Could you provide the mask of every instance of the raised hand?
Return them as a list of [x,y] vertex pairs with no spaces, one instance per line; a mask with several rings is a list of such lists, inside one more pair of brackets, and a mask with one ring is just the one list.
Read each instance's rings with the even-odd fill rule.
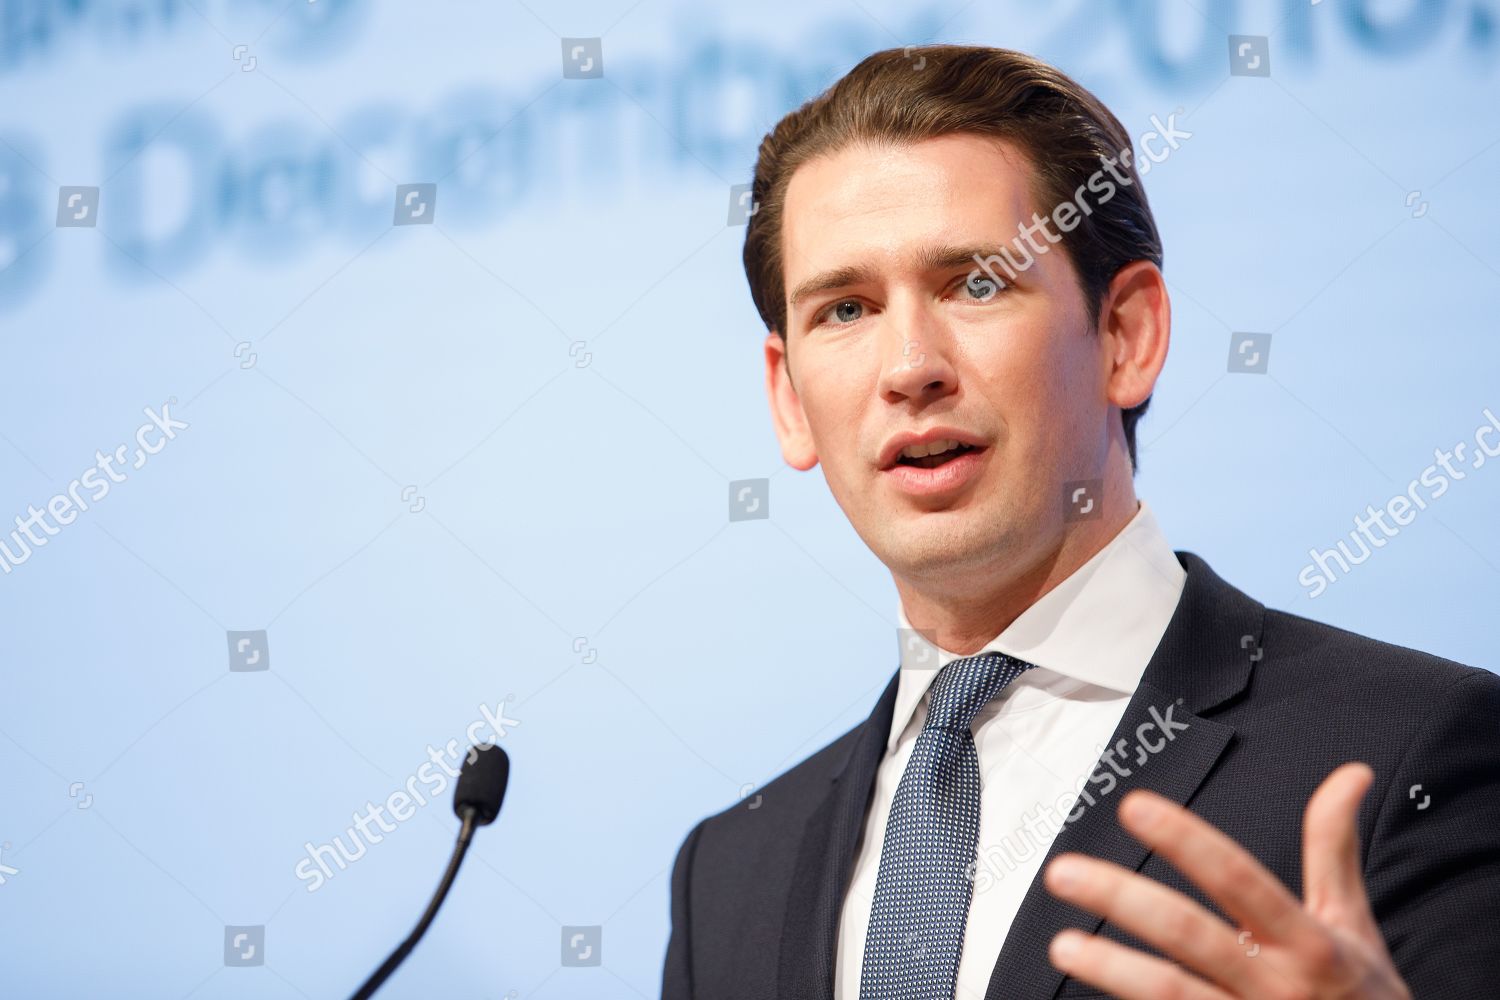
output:
[[1312,795],[1303,816],[1304,901],[1300,901],[1242,846],[1183,807],[1150,791],[1132,790],[1117,810],[1123,827],[1201,888],[1239,926],[1232,926],[1185,895],[1117,864],[1073,852],[1059,854],[1046,868],[1045,885],[1054,895],[1102,916],[1173,959],[1175,963],[1073,928],[1057,934],[1050,945],[1049,960],[1065,973],[1126,1000],[1226,1000],[1230,998],[1344,998],[1364,1000],[1410,1000],[1410,993],[1393,964],[1370,908],[1360,868],[1356,815],[1374,774],[1367,765],[1351,761],[1334,770]]

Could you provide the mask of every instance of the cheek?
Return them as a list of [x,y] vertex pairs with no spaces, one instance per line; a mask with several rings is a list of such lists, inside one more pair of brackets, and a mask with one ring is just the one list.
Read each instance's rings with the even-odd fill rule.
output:
[[979,380],[984,395],[1007,421],[1022,421],[1033,413],[1043,414],[1068,394],[1069,360],[1059,356],[1045,329],[1012,328],[989,332],[977,342],[982,345],[970,355],[968,371]]
[[829,358],[826,363],[820,358],[818,364],[807,364],[798,374],[802,408],[815,438],[837,460],[858,448],[858,434],[874,390],[873,382],[867,382],[860,374],[852,358]]
[[1067,446],[1093,418],[1092,407],[1098,393],[1091,353],[1084,344],[1064,347],[1049,326],[1040,322],[1023,328],[1012,328],[992,340],[993,347],[975,353],[969,371],[977,376],[986,403],[1003,423],[1003,433],[1013,451],[1031,455],[1044,462],[1049,454],[1067,450]]

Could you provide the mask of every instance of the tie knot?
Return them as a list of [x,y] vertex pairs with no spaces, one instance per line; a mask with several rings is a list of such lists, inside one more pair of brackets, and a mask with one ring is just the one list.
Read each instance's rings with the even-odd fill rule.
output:
[[928,715],[924,727],[955,731],[967,731],[980,710],[1015,678],[1036,665],[998,652],[986,652],[952,661],[942,668],[931,687]]

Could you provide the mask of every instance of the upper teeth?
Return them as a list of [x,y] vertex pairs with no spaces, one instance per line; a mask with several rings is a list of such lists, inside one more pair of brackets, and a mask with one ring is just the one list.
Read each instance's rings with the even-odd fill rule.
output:
[[959,447],[961,443],[953,439],[947,439],[909,445],[902,449],[900,453],[900,457],[918,458],[941,453]]

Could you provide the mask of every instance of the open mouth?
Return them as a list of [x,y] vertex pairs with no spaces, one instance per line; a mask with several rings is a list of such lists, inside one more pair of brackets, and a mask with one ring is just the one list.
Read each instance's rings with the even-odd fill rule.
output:
[[968,453],[979,450],[976,446],[961,443],[955,448],[951,448],[938,454],[914,458],[904,456],[898,457],[896,464],[913,466],[926,469],[935,468]]

